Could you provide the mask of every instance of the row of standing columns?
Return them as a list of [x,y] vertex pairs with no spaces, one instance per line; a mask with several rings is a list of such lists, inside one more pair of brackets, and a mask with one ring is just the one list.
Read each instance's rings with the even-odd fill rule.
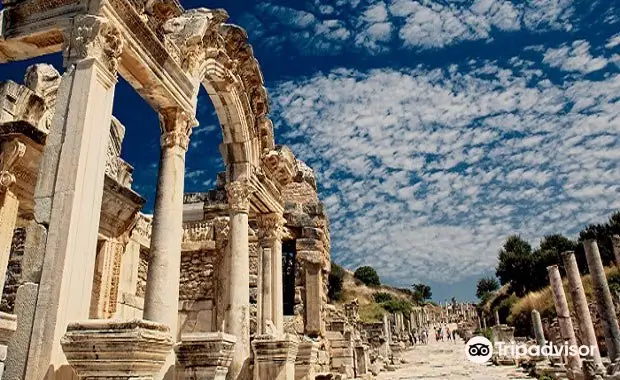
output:
[[[590,368],[597,375],[603,374],[605,370],[598,345],[590,311],[574,252],[568,251],[561,254],[563,263],[567,273],[568,285],[578,326],[583,344],[590,347],[589,355],[586,359],[589,366],[582,362],[578,354],[568,355],[567,360],[569,374],[573,378],[584,372],[586,368]],[[584,245],[587,263],[590,273],[597,310],[601,320],[609,359],[615,365],[619,358],[620,352],[620,330],[599,250],[595,240],[585,240]],[[568,304],[558,266],[554,265],[547,268],[562,340],[570,345],[576,346],[577,342]],[[534,330],[538,345],[545,344],[545,341],[539,311],[533,310],[532,315]]]

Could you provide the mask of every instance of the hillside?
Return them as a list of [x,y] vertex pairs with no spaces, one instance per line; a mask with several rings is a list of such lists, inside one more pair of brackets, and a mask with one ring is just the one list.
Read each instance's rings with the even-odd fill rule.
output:
[[[386,311],[385,307],[400,307],[404,308],[416,306],[411,297],[407,292],[387,285],[381,285],[377,287],[371,287],[367,286],[355,278],[353,272],[344,268],[343,286],[340,299],[333,304],[342,305],[357,299],[360,306],[360,318],[365,322],[376,322],[382,320],[382,316]],[[394,301],[386,306],[385,303],[377,303],[374,298],[375,293],[389,293]]]

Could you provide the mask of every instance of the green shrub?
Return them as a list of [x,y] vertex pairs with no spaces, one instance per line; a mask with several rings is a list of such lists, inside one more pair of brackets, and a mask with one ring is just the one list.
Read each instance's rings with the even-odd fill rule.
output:
[[405,300],[397,299],[392,299],[392,300],[384,302],[380,304],[383,309],[392,314],[399,312],[403,313],[403,315],[409,315],[411,312],[412,306],[411,302]]
[[379,277],[375,269],[369,266],[364,266],[357,269],[354,274],[354,277],[359,280],[363,283],[368,286],[379,286],[381,285]]
[[333,262],[331,264],[331,271],[328,277],[328,297],[331,302],[340,300],[342,296],[343,281],[345,273],[344,269],[340,266]]
[[378,292],[373,295],[375,302],[380,303],[387,302],[393,300],[393,297],[391,293],[385,292]]

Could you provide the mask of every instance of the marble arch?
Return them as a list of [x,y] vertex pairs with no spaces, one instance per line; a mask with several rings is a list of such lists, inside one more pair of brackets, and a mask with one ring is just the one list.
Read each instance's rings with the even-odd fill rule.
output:
[[[0,313],[0,343],[10,347],[6,367],[17,378],[30,380],[74,378],[74,371],[90,374],[109,369],[111,363],[148,361],[135,376],[169,377],[177,360],[193,367],[196,352],[222,354],[223,367],[230,365],[229,378],[244,378],[251,360],[258,371],[289,373],[300,341],[285,334],[282,307],[282,239],[294,241],[300,257],[310,266],[297,288],[312,284],[306,295],[304,318],[310,319],[300,331],[318,339],[325,329],[321,322],[329,260],[329,237],[326,219],[311,171],[297,159],[288,147],[275,145],[268,98],[260,68],[243,28],[226,23],[228,16],[224,10],[196,9],[187,11],[175,0],[2,0],[0,19],[0,63],[63,52],[65,70],[62,76],[49,66],[36,66],[29,71],[25,85],[7,82],[0,87],[0,268],[6,267],[10,252],[20,251],[22,279],[15,285],[14,308],[26,308],[16,319],[14,314]],[[204,86],[215,108],[222,128],[221,150],[227,169],[216,192],[223,205],[214,221],[188,226],[183,219],[185,157],[196,121],[199,86]],[[154,212],[151,217],[139,213],[144,201],[131,187],[133,168],[119,157],[125,128],[111,115],[118,74],[125,79],[160,116],[161,155]],[[222,323],[212,335],[188,336],[172,351],[179,315],[179,290],[182,249],[187,237],[199,246],[217,245],[225,261],[220,289]],[[140,269],[136,261],[129,263],[127,257],[142,250],[148,251],[142,306],[136,320],[119,322],[107,319],[116,316],[127,283],[135,285]],[[268,295],[261,298],[260,328],[250,337],[250,276],[261,277],[258,289]],[[251,268],[249,247],[259,245],[261,272]],[[305,345],[308,362],[317,356],[314,343]],[[223,369],[201,359],[206,372]],[[287,357],[272,363],[270,354]]]

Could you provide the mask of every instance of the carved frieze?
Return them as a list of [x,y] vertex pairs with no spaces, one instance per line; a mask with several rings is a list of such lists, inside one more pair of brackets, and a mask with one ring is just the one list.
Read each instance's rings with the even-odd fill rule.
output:
[[183,228],[183,242],[195,241],[201,241],[214,240],[214,234],[213,223],[209,221],[201,221],[197,222],[184,223]]
[[75,18],[73,30],[65,36],[64,54],[66,62],[89,58],[96,58],[114,75],[118,72],[119,60],[123,50],[123,40],[119,30],[110,21],[104,17],[89,15],[80,15]]
[[13,167],[20,158],[23,157],[26,151],[26,145],[16,139],[12,139],[2,143],[0,155],[0,192],[4,192],[16,182],[16,178],[12,171]]
[[206,53],[205,36],[209,41],[219,29],[222,23],[228,18],[228,14],[224,11],[219,9],[213,10],[202,8],[188,11],[178,17],[172,18],[163,23],[164,41],[169,52],[179,53],[173,55],[177,56],[181,67],[191,76],[201,81],[203,75]]
[[263,157],[263,162],[268,170],[269,170],[277,181],[283,186],[285,186],[292,181],[296,173],[296,165],[295,158],[291,150],[285,146],[280,146],[273,150],[269,151]]

